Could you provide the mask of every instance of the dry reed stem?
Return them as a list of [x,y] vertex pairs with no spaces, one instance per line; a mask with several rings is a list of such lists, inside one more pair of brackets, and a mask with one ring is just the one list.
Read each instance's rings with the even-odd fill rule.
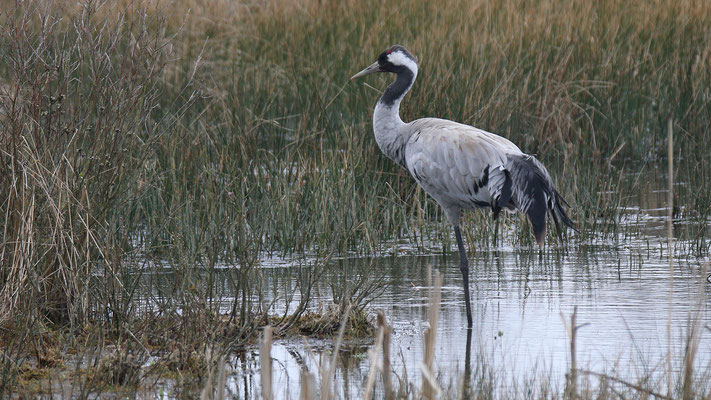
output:
[[328,364],[325,368],[321,368],[321,373],[322,377],[321,382],[321,400],[329,400],[334,398],[332,383],[335,372],[337,361],[338,353],[341,346],[347,323],[351,310],[351,305],[349,304],[346,308],[340,325],[337,339],[334,347],[332,356]]
[[260,348],[260,356],[261,390],[262,399],[271,400],[273,399],[272,383],[272,363],[271,358],[272,336],[272,326],[266,326],[263,331],[263,336]]
[[[308,400],[315,399],[316,395],[315,391],[317,387],[314,374],[310,373],[305,366],[302,366],[301,373],[301,385],[300,400]],[[309,358],[313,360],[317,359],[305,337],[302,337],[303,345],[306,352]],[[318,367],[322,377],[324,374],[322,370],[323,365],[319,363]]]
[[667,380],[667,392],[668,398],[671,398],[673,389],[672,382],[672,363],[671,359],[672,347],[672,333],[673,303],[674,267],[674,251],[673,228],[673,164],[674,160],[673,149],[673,123],[671,118],[667,122],[668,134],[667,138],[668,148],[668,182],[667,205],[668,211],[667,232],[669,255],[669,300],[668,309],[667,334],[667,351],[666,358]]
[[228,370],[226,361],[223,356],[220,360],[220,365],[218,375],[218,379],[217,384],[215,389],[217,390],[217,395],[216,400],[224,400],[226,392],[226,386]]
[[314,380],[314,376],[307,369],[302,367],[300,375],[301,386],[300,395],[300,400],[311,400],[315,398],[314,387],[315,387]]
[[391,358],[390,354],[391,330],[387,322],[385,314],[383,310],[378,310],[377,318],[378,326],[383,328],[383,356],[382,371],[384,390],[384,396],[386,400],[391,400],[394,398],[394,394],[392,384],[392,368],[390,358]]
[[[428,325],[425,332],[424,361],[420,364],[423,382],[421,391],[424,399],[433,399],[437,395],[441,395],[442,391],[436,381],[433,371],[437,330],[440,309],[442,278],[440,273],[436,271],[434,281],[434,286],[430,291],[430,298],[428,310]],[[428,277],[431,276],[431,266],[428,270]]]
[[693,386],[694,374],[694,363],[697,353],[700,339],[702,315],[705,299],[705,278],[708,272],[709,262],[703,264],[698,285],[697,296],[697,303],[690,322],[687,333],[685,353],[684,356],[684,367],[682,387],[682,399],[687,400],[694,398]]
[[[662,399],[667,398],[667,396],[653,391],[636,384],[631,383],[616,377],[610,376],[606,374],[603,374],[592,371],[584,370],[579,370],[580,373],[594,376],[625,385],[626,386],[639,392],[640,395],[648,396],[652,396],[656,398]],[[625,397],[620,395],[620,399]]]
[[368,351],[369,355],[369,359],[371,366],[368,377],[366,385],[365,393],[363,397],[365,399],[371,399],[372,393],[375,383],[376,370],[382,369],[382,365],[379,365],[378,360],[378,356],[382,348],[384,333],[384,327],[379,325],[376,341],[374,347]]
[[574,309],[570,319],[570,324],[566,319],[563,313],[561,311],[561,317],[569,337],[570,343],[570,353],[571,363],[570,370],[567,377],[566,382],[565,397],[569,399],[576,399],[578,395],[577,386],[577,372],[578,374],[576,355],[576,344],[577,330],[589,324],[588,323],[577,325],[576,318],[577,320],[577,306],[574,306]]
[[206,356],[206,360],[208,361],[207,377],[205,385],[202,390],[200,396],[200,400],[208,400],[212,399],[219,400],[223,400],[225,397],[227,374],[227,364],[225,360],[225,356],[220,357],[218,361],[218,368],[216,380],[213,387],[213,372],[211,362],[211,353],[208,349]]

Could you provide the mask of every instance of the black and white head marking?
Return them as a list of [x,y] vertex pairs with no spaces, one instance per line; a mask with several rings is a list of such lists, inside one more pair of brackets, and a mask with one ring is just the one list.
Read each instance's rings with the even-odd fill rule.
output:
[[378,62],[382,71],[398,74],[407,70],[411,71],[416,76],[418,68],[416,58],[404,47],[400,45],[394,45],[389,49],[380,54],[378,58]]
[[378,58],[378,64],[381,71],[395,73],[397,76],[396,80],[386,89],[380,101],[387,106],[391,106],[398,100],[400,100],[413,84],[418,71],[417,61],[411,53],[401,45],[395,45],[383,52]]

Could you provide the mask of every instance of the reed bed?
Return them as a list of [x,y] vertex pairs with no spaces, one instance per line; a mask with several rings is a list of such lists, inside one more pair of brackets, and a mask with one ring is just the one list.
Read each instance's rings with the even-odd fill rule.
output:
[[[402,109],[404,119],[438,115],[501,133],[548,164],[582,232],[571,245],[602,239],[619,240],[622,210],[639,186],[625,176],[664,157],[667,120],[675,120],[675,173],[689,180],[673,194],[678,216],[689,222],[678,231],[680,251],[707,256],[711,199],[708,182],[711,115],[711,5],[701,1],[567,2],[544,1],[455,2],[444,8],[423,0],[392,4],[374,1],[157,1],[1,1],[0,24],[0,305],[0,397],[11,393],[28,370],[66,363],[54,349],[98,348],[84,357],[96,365],[107,356],[121,360],[121,374],[77,380],[81,393],[99,392],[108,385],[126,385],[140,379],[133,365],[160,347],[165,374],[199,375],[208,365],[222,377],[216,356],[253,342],[260,327],[272,322],[259,265],[265,255],[307,255],[312,262],[298,282],[302,301],[295,314],[278,319],[285,331],[299,321],[328,262],[338,255],[375,255],[387,250],[393,238],[406,238],[424,248],[426,240],[444,243],[443,252],[453,243],[438,207],[400,170],[380,154],[370,132],[370,110],[378,94],[371,87],[349,83],[347,78],[390,44],[402,43],[418,56],[422,73]],[[498,227],[481,213],[470,213],[466,241],[477,246],[493,246],[498,232],[515,246],[531,246],[525,222],[509,216]],[[363,279],[354,287],[334,279],[330,284],[357,298],[356,304],[334,297],[336,322],[348,307],[362,308],[381,286],[377,279]],[[139,294],[161,270],[169,270],[176,278],[151,288],[159,293],[147,309]],[[220,308],[219,289],[224,277],[233,294],[228,313]]]

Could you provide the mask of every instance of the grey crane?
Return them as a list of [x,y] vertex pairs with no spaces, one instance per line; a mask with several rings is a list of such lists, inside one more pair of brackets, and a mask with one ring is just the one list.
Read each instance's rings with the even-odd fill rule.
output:
[[574,225],[562,207],[568,205],[555,188],[548,172],[542,163],[533,156],[525,154],[512,142],[502,137],[480,129],[448,120],[433,118],[421,118],[405,124],[399,116],[399,105],[415,81],[418,71],[417,59],[401,45],[394,45],[379,55],[378,60],[350,78],[354,79],[380,72],[388,72],[396,75],[395,81],[387,87],[375,106],[373,117],[373,128],[376,141],[382,152],[389,158],[407,170],[421,187],[442,207],[449,222],[453,225],[459,252],[460,265],[463,281],[468,327],[472,327],[472,320],[468,278],[469,274],[468,261],[459,226],[461,211],[482,208],[491,208],[495,220],[502,209],[513,212],[517,209],[527,216],[532,226],[536,241],[542,248],[545,238],[547,213],[551,215],[557,229],[558,236],[562,239],[563,224],[575,230]]

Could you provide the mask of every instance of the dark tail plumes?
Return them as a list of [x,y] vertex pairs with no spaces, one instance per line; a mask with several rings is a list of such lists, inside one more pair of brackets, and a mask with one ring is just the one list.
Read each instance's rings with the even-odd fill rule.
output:
[[[563,233],[566,227],[572,228],[575,232],[579,232],[572,221],[570,219],[562,206],[569,207],[569,204],[565,200],[557,191],[558,190],[553,189],[554,199],[553,203],[549,209],[550,214],[553,219],[556,226],[556,230],[559,240],[563,241]],[[559,226],[561,221],[565,226],[563,227]]]
[[534,235],[539,246],[543,246],[546,232],[546,216],[549,212],[556,226],[558,237],[562,240],[564,227],[561,227],[561,223],[577,231],[563,207],[568,205],[555,189],[546,168],[534,157],[527,155],[509,157],[509,162],[506,168],[510,173],[512,183],[513,199],[517,208],[527,215],[533,229]]
[[492,205],[493,215],[493,219],[496,220],[500,212],[503,208],[508,206],[511,200],[513,194],[512,189],[512,181],[508,170],[503,170],[504,176],[504,182],[502,186],[500,195],[498,200]]

